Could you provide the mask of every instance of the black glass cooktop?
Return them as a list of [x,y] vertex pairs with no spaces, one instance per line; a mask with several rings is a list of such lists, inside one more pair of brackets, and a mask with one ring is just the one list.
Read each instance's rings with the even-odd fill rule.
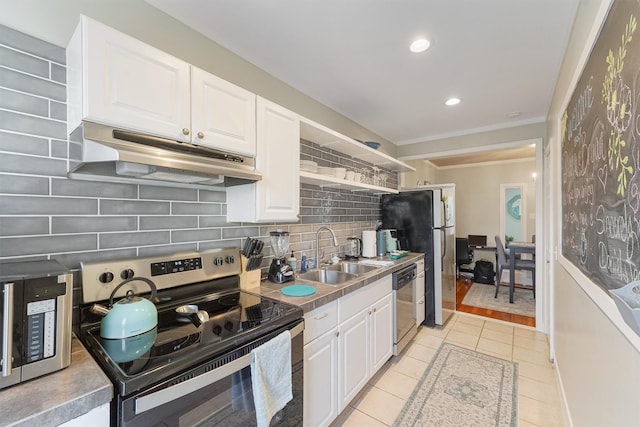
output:
[[[100,322],[85,324],[80,330],[80,338],[113,381],[120,395],[124,396],[157,383],[171,376],[219,356],[299,319],[303,316],[302,310],[294,306],[238,290],[232,290],[191,299],[165,303],[158,305],[158,326],[151,331],[125,339],[104,339],[100,337]],[[177,310],[183,305],[196,306],[201,315],[196,319]]]

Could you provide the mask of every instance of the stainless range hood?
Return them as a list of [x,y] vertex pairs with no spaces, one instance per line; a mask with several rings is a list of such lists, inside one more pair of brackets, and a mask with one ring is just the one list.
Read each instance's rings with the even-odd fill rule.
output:
[[254,158],[227,153],[200,146],[114,128],[86,121],[70,135],[70,166],[69,178],[105,182],[118,182],[177,187],[201,188],[222,190],[228,186],[247,184],[260,180],[262,176],[254,171]]

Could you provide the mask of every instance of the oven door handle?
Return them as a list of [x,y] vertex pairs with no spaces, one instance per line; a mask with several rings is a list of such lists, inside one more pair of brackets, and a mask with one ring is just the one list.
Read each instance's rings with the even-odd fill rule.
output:
[[[137,415],[162,405],[205,387],[233,374],[233,373],[245,368],[251,364],[251,352],[216,369],[186,381],[144,396],[135,399],[135,414]],[[304,330],[304,322],[302,322],[290,330],[292,339]]]

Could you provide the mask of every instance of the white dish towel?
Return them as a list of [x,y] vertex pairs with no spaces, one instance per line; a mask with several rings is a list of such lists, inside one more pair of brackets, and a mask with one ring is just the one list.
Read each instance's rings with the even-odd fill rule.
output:
[[252,389],[258,427],[268,427],[273,415],[283,408],[292,398],[291,343],[291,333],[286,331],[253,350],[251,354],[251,367]]

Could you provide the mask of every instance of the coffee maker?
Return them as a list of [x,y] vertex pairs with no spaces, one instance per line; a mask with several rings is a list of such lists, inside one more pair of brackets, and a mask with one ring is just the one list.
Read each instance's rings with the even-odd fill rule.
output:
[[268,278],[271,282],[279,284],[294,280],[294,272],[287,262],[286,255],[288,254],[289,246],[289,233],[281,230],[270,232],[270,241],[274,257],[271,263],[268,274]]

